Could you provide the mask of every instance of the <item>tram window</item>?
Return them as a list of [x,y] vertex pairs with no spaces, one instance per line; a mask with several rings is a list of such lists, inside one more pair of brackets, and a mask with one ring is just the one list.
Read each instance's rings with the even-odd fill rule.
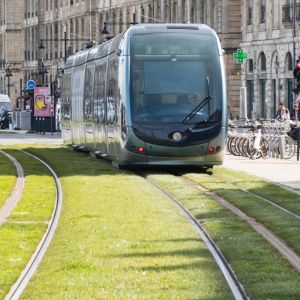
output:
[[108,73],[108,88],[107,109],[107,123],[110,124],[115,124],[117,121],[117,110],[119,98],[119,90],[117,82],[118,74],[118,59],[119,58],[115,57],[114,58],[109,60]]
[[97,65],[95,69],[95,79],[94,86],[95,84],[94,101],[94,118],[96,123],[100,123],[103,124],[105,120],[105,83],[106,69],[107,63],[102,63],[98,65]]
[[84,91],[84,119],[85,121],[92,122],[93,117],[92,113],[93,99],[93,68],[95,67],[88,67],[86,70],[85,78]]
[[63,79],[63,86],[62,105],[61,111],[62,119],[64,120],[69,120],[70,118],[70,82],[71,78],[70,74],[66,74]]

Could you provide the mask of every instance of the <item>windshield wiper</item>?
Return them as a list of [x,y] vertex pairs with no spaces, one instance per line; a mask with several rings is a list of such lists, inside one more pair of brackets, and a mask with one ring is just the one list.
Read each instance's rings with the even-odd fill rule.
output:
[[190,113],[183,119],[182,123],[186,124],[187,123],[197,114],[197,112],[211,100],[212,100],[212,97],[210,96],[206,96]]

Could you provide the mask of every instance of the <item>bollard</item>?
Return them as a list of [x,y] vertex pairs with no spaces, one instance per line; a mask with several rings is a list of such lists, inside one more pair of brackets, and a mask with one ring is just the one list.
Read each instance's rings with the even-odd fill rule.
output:
[[300,126],[297,126],[296,132],[297,136],[297,161],[299,161],[299,155],[300,141]]
[[43,133],[45,136],[45,124],[44,121],[45,123],[45,118],[42,118],[43,124]]

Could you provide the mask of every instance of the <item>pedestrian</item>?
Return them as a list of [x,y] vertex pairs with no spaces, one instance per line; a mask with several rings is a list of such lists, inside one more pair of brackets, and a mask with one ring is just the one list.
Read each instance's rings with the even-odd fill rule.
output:
[[279,108],[276,114],[276,117],[275,118],[280,121],[283,121],[290,120],[290,115],[289,111],[282,102],[279,104]]
[[294,108],[291,112],[290,116],[291,120],[297,122],[295,121],[300,121],[300,105],[299,107],[296,103],[294,106]]

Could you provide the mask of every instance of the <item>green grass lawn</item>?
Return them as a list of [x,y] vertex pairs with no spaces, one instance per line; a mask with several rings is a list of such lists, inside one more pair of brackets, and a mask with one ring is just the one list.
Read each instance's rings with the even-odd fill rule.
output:
[[19,202],[8,219],[8,221],[0,226],[0,300],[8,293],[10,288],[19,276],[20,273],[24,268],[38,244],[46,229],[48,220],[50,219],[53,210],[55,197],[55,186],[54,181],[49,172],[42,164],[31,157],[18,151],[14,151],[8,150],[9,153],[15,157],[21,164],[25,172],[25,183],[24,192]]
[[35,275],[22,296],[22,299],[43,299],[47,294],[47,299],[232,299],[231,294],[221,274],[206,247],[199,239],[191,225],[173,203],[143,179],[128,172],[123,172],[112,168],[108,162],[94,159],[83,154],[64,149],[30,149],[48,160],[59,175],[63,186],[63,208],[61,218],[53,241]]
[[[191,186],[187,185],[183,179],[175,176],[159,174],[161,175],[151,175],[150,178],[158,183],[165,188],[185,205],[208,231],[224,254],[228,260],[243,284],[251,299],[300,299],[300,276],[278,252],[274,249],[257,233],[247,224],[234,215],[225,208],[198,190]],[[227,194],[227,198],[234,197],[249,206],[252,211],[258,210],[254,203],[242,195],[232,194],[232,189],[221,186],[220,180],[216,180],[214,185],[216,193],[222,187],[223,194]],[[212,189],[213,185],[206,182],[215,180],[214,174],[211,176],[204,174],[189,174],[188,177]],[[261,214],[258,211],[256,215]]]
[[16,183],[17,173],[16,169],[13,163],[5,156],[1,153],[0,154],[0,207],[1,207],[9,196]]
[[259,194],[299,214],[300,206],[300,196],[277,186],[252,176],[244,174],[240,172],[229,171],[223,168],[216,168],[212,175],[198,174],[192,174],[187,176],[203,185],[222,197],[229,200],[233,204],[252,217],[263,224],[270,229],[283,240],[300,255],[300,220],[275,207],[256,196],[248,193],[240,189],[239,186]]

